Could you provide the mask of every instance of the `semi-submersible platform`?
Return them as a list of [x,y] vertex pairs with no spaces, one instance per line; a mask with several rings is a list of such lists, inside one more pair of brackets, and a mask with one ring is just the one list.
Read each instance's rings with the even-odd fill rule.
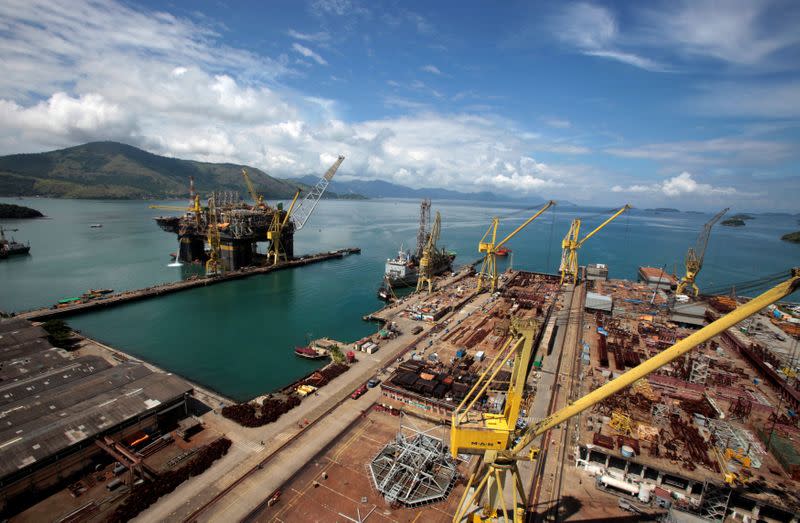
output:
[[288,209],[284,209],[282,204],[271,206],[258,194],[244,168],[242,174],[254,203],[250,204],[243,201],[237,191],[213,191],[207,200],[207,205],[203,206],[191,180],[190,187],[190,206],[186,208],[154,205],[150,208],[185,210],[184,214],[179,216],[161,216],[154,219],[164,231],[177,234],[180,248],[176,254],[177,261],[189,263],[194,262],[206,263],[206,273],[213,274],[219,272],[232,271],[264,262],[264,256],[257,252],[257,242],[268,242],[266,263],[276,264],[294,258],[293,243],[295,233],[303,227],[324,193],[345,157],[340,155],[313,188],[298,201],[301,192],[298,188]]

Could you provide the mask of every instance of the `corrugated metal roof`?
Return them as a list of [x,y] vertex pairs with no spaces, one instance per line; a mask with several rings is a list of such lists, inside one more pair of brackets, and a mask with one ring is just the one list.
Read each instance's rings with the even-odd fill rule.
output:
[[[0,351],[0,367],[6,377],[0,386],[0,480],[36,464],[127,421],[159,410],[162,405],[174,402],[193,389],[191,385],[176,376],[153,372],[140,363],[129,362],[112,367],[105,359],[95,356],[84,356],[72,359],[67,352],[51,348],[48,343],[31,345],[26,341],[26,350],[13,349],[10,345],[8,351]],[[44,349],[33,353],[28,349],[39,345]]]
[[589,309],[600,310],[611,312],[613,307],[613,302],[612,297],[592,292],[587,292],[586,297],[585,308]]

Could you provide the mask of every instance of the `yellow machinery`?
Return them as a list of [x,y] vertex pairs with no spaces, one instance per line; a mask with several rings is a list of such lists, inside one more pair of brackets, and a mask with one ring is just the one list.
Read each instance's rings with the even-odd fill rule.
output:
[[257,192],[246,170],[247,169],[242,168],[242,175],[247,187],[249,193],[254,202],[254,207],[261,209],[266,209],[270,207],[265,203],[263,196]]
[[499,217],[494,217],[490,226],[479,243],[478,249],[480,253],[485,253],[479,274],[477,289],[479,293],[484,287],[484,279],[491,279],[490,292],[494,292],[497,286],[498,276],[496,262],[497,251],[507,242],[530,223],[537,218],[557,202],[551,200],[541,209],[498,243],[496,243],[496,236],[499,223]]
[[[453,414],[451,425],[451,454],[455,458],[460,454],[482,454],[482,458],[469,480],[453,520],[459,522],[469,518],[476,522],[503,519],[523,522],[525,513],[525,492],[517,468],[518,460],[534,460],[539,449],[525,450],[534,439],[678,358],[745,319],[800,288],[800,268],[794,268],[787,280],[774,287],[625,373],[523,430],[516,430],[523,390],[537,329],[534,324],[512,325],[512,332],[516,337],[505,344]],[[471,412],[472,408],[489,390],[492,381],[513,357],[514,364],[511,379],[506,390],[506,408],[498,414]],[[508,511],[504,493],[509,478],[512,486],[513,512]]]
[[188,207],[161,205],[149,205],[148,208],[154,209],[178,211],[182,211],[186,213],[191,213],[194,215],[198,228],[200,225],[203,212],[204,211],[200,204],[200,195],[194,194]]
[[630,416],[620,411],[613,411],[609,424],[611,428],[615,430],[619,433],[629,437],[633,432],[633,423]]
[[741,448],[734,450],[731,448],[726,448],[723,454],[715,446],[714,453],[716,454],[724,481],[731,486],[744,485],[749,482],[752,478],[750,471],[751,463],[751,459]]
[[433,269],[432,265],[437,243],[440,235],[441,221],[440,213],[437,211],[433,224],[419,262],[419,275],[416,290],[417,293],[426,286],[429,293],[433,292]]
[[268,258],[272,261],[273,265],[287,260],[286,254],[281,242],[283,231],[291,215],[301,191],[298,188],[287,212],[281,217],[281,210],[280,206],[273,214],[273,218],[267,233],[267,238],[270,242],[268,250]]
[[567,234],[562,241],[562,257],[560,267],[562,285],[570,274],[573,283],[577,283],[578,275],[578,249],[590,238],[631,207],[627,204],[609,218],[579,241],[579,236],[581,224],[581,219],[575,219],[573,220]]
[[207,231],[207,237],[210,249],[209,256],[205,267],[207,276],[212,276],[221,272],[222,268],[220,252],[220,239],[219,226],[216,215],[216,209],[213,197],[208,199],[208,211],[209,221]]
[[699,290],[695,282],[696,277],[702,267],[705,253],[710,236],[711,229],[722,217],[730,208],[725,208],[717,214],[705,224],[703,229],[698,237],[694,248],[690,247],[687,252],[685,259],[685,274],[681,279],[676,290],[676,294],[685,294],[687,289],[691,289],[693,296],[698,296]]

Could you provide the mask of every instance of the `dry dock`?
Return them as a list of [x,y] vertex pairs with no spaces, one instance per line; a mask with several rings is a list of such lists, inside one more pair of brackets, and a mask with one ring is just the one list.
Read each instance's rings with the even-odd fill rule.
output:
[[60,308],[53,306],[19,313],[14,317],[35,321],[44,321],[99,309],[103,309],[126,303],[177,292],[243,278],[259,274],[264,274],[279,270],[288,269],[343,257],[350,254],[360,254],[361,248],[351,247],[328,252],[305,256],[276,265],[243,269],[211,277],[204,277],[156,285],[142,289],[122,292]]

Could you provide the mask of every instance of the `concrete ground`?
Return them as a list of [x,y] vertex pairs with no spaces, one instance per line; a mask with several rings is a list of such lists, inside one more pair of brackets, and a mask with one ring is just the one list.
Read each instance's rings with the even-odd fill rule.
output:
[[[162,498],[138,517],[136,521],[182,521],[191,517],[204,521],[223,518],[227,521],[237,520],[253,509],[305,462],[321,450],[370,404],[379,397],[379,389],[374,389],[358,400],[349,400],[349,395],[384,367],[391,365],[413,342],[428,335],[432,325],[397,316],[400,311],[419,297],[408,297],[403,304],[385,309],[382,314],[396,322],[402,334],[394,339],[383,342],[379,351],[371,355],[356,353],[359,361],[349,370],[318,391],[318,395],[308,397],[298,406],[273,423],[260,428],[246,428],[224,418],[215,410],[204,415],[203,421],[232,440],[233,444],[227,456],[201,475],[190,479],[169,495]],[[415,337],[410,330],[419,325],[424,327],[423,333]],[[284,448],[285,443],[292,441],[291,448]],[[202,514],[193,515],[202,508]],[[266,459],[270,460],[268,464],[261,464]]]

